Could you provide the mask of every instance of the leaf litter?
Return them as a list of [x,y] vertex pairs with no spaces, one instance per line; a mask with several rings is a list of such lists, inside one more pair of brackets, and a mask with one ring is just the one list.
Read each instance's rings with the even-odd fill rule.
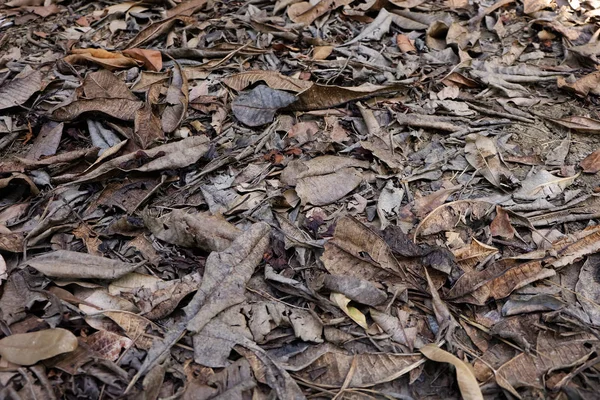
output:
[[0,7],[0,398],[183,398],[378,399],[401,398],[515,398],[594,399],[600,389],[598,347],[600,328],[600,183],[598,5],[593,2],[510,1],[241,1],[105,2],[12,0]]

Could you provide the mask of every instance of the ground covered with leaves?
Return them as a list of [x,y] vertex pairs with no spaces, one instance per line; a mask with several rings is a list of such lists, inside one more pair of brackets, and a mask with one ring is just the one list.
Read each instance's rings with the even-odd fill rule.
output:
[[429,399],[598,398],[600,383],[600,187],[600,69],[600,3],[596,0],[281,0],[277,1],[155,0],[128,2],[66,0],[11,0],[0,5],[0,399]]

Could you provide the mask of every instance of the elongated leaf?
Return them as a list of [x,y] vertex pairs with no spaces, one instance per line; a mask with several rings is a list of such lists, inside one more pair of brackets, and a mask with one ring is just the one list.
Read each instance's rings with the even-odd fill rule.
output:
[[129,121],[133,121],[137,111],[144,105],[141,101],[119,98],[114,98],[106,99],[99,98],[87,100],[79,100],[55,110],[52,115],[53,119],[60,121],[67,121],[72,120],[86,113],[94,113],[107,115],[114,118]]
[[78,340],[70,331],[60,328],[28,333],[18,334],[11,335],[0,340],[0,355],[6,360],[13,363],[21,365],[32,365],[41,360],[44,360],[63,353],[74,351],[78,346]]
[[192,23],[196,20],[190,17],[174,15],[175,16],[154,23],[149,26],[138,33],[126,46],[128,49],[140,47],[140,46],[149,42],[169,32],[179,21],[187,25]]
[[278,90],[274,90],[263,84],[248,92],[242,93],[239,97],[234,100],[232,104],[232,110],[236,118],[246,125],[253,127],[260,126],[271,122],[276,114],[277,110],[285,107],[296,101],[296,96],[286,92]]
[[295,92],[301,92],[309,88],[313,85],[313,82],[291,78],[276,71],[247,71],[226,77],[223,81],[226,85],[236,90],[240,91],[253,84],[260,81],[264,81],[271,89],[279,90],[283,90]]
[[442,362],[452,364],[456,369],[458,384],[464,400],[483,400],[483,395],[471,368],[465,364],[462,360],[432,344],[428,344],[420,349],[421,353],[431,360],[438,362]]
[[360,326],[365,329],[369,329],[368,328],[365,315],[358,310],[354,307],[347,306],[352,301],[341,293],[334,293],[332,292],[330,296],[331,300],[347,315]]
[[47,253],[28,260],[26,264],[36,269],[45,275],[58,278],[108,279],[116,279],[138,268],[143,263],[137,264],[123,262],[89,254],[63,250]]
[[357,87],[351,87],[331,86],[318,84],[314,84],[308,89],[298,95],[298,100],[291,105],[289,109],[295,111],[307,111],[312,110],[325,109],[341,105],[350,102],[378,95],[386,94],[401,91],[406,89],[405,85],[398,84],[386,86],[364,85]]
[[172,72],[172,76],[171,83],[168,88],[165,100],[167,104],[161,116],[161,121],[163,132],[170,133],[177,129],[186,114],[188,105],[188,87],[187,78],[180,65],[176,62]]
[[600,134],[600,121],[590,118],[579,116],[570,116],[565,118],[557,119],[549,118],[549,120],[562,126],[581,132],[585,133]]

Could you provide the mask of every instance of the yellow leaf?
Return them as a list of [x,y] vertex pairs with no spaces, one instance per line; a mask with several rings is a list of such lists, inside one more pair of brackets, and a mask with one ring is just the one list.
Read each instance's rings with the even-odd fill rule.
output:
[[353,307],[348,307],[348,305],[351,300],[344,295],[339,293],[334,293],[332,292],[330,296],[331,301],[332,301],[345,313],[354,321],[359,325],[365,329],[369,329],[368,328],[365,315],[363,314],[357,309]]
[[420,349],[421,353],[431,360],[438,362],[443,362],[451,364],[456,368],[458,382],[461,393],[464,400],[483,400],[483,396],[481,390],[473,373],[472,367],[448,352],[432,344],[428,344]]

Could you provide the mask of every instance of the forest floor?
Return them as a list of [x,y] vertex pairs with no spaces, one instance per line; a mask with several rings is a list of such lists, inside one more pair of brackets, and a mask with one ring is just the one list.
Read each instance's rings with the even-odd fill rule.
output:
[[600,390],[600,117],[600,3],[596,0],[346,0],[280,1],[148,0],[125,2],[69,0],[2,0],[0,7],[0,399],[457,399],[596,399]]

